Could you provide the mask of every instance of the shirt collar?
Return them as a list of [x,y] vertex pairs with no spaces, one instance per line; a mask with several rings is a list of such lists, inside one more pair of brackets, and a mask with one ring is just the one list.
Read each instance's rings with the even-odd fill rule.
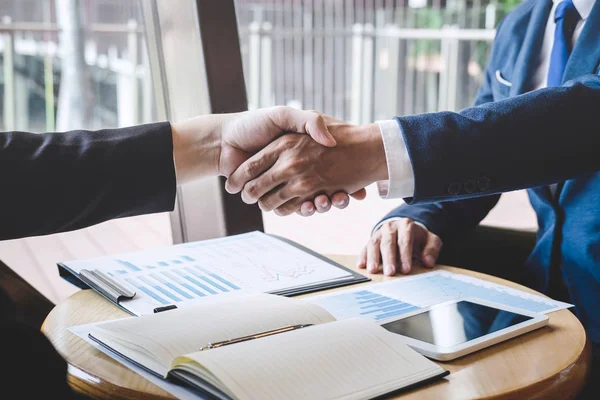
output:
[[[586,20],[591,12],[595,2],[595,0],[572,0],[572,1],[582,20]],[[554,4],[556,5],[565,0],[553,0]]]

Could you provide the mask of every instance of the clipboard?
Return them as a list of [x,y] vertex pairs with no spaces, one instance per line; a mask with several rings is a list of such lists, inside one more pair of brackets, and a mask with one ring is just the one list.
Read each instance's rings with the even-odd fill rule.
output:
[[[57,263],[60,276],[81,289],[93,289],[117,306],[132,315],[142,315],[129,309],[126,305],[128,300],[136,299],[136,293],[126,286],[122,285],[110,276],[88,265],[85,269],[77,270],[70,267],[70,263],[88,260],[75,260],[73,261]],[[266,235],[273,239],[283,242],[307,254],[341,270],[347,274],[347,278],[342,280],[327,280],[308,285],[284,288],[264,292],[289,297],[370,281],[371,279],[315,252],[291,240],[275,235]],[[169,304],[164,307],[155,307],[154,312],[166,311],[177,307],[173,304]],[[196,243],[209,242],[211,240],[167,246],[165,248],[179,246],[192,245]],[[120,255],[110,255],[109,257],[117,257]],[[220,238],[228,239],[233,237]]]
[[116,304],[125,299],[131,299],[135,297],[136,292],[132,291],[125,287],[115,280],[101,271],[97,270],[90,270],[84,269],[79,272],[79,279],[112,302]]

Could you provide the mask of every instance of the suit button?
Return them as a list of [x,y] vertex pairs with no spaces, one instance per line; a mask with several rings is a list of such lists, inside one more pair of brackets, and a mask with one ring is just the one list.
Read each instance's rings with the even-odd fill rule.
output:
[[464,185],[464,189],[466,193],[470,194],[474,192],[477,186],[476,180],[470,179],[466,181]]
[[483,192],[489,189],[490,187],[490,179],[487,177],[482,177],[478,180],[477,185],[479,189],[479,190]]
[[448,193],[453,196],[457,196],[460,192],[462,188],[462,186],[460,183],[456,182],[455,183],[451,183],[448,188]]

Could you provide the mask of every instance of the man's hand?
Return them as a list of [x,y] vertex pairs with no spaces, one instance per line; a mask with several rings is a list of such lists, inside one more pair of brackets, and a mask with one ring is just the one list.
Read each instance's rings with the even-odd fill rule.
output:
[[183,183],[209,175],[219,175],[228,176],[247,159],[281,135],[291,132],[305,134],[306,138],[321,146],[336,146],[336,141],[330,133],[322,116],[314,112],[298,110],[288,107],[280,106],[239,113],[200,116],[172,124],[174,154],[178,183]]
[[357,264],[359,268],[366,269],[371,273],[378,273],[383,264],[383,273],[389,277],[400,271],[404,274],[410,273],[415,259],[420,261],[427,267],[431,268],[435,265],[442,246],[442,241],[438,236],[430,232],[425,228],[408,218],[401,219],[384,222],[380,228],[375,232],[360,254]]
[[328,128],[337,142],[336,148],[327,148],[304,136],[291,134],[280,138],[259,152],[243,164],[230,176],[226,184],[226,189],[231,193],[242,192],[242,199],[249,204],[257,202],[263,211],[275,210],[280,215],[288,215],[299,210],[303,203],[320,195],[331,195],[342,191],[348,193],[358,193],[359,197],[365,195],[359,190],[376,181],[387,179],[387,170],[386,159],[380,132],[376,124],[357,126],[326,118]]
[[[337,192],[331,196],[331,200],[328,195],[319,195],[312,201],[305,201],[301,206],[300,210],[296,211],[297,214],[307,217],[312,216],[315,212],[324,213],[330,210],[332,206],[333,206],[339,209],[345,209],[349,204],[349,195],[345,192]],[[357,200],[365,200],[367,193],[364,188],[354,193],[350,194],[351,197]]]

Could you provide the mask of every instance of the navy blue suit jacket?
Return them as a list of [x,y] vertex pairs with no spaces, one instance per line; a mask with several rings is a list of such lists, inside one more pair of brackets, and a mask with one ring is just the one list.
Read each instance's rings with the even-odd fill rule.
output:
[[[506,16],[498,28],[484,82],[477,95],[475,107],[456,113],[436,113],[398,118],[414,170],[415,180],[415,196],[385,217],[407,217],[420,222],[444,239],[475,227],[497,203],[500,192],[527,188],[531,202],[537,214],[539,228],[536,245],[525,266],[528,285],[542,292],[547,292],[555,273],[565,286],[576,312],[593,342],[600,343],[600,172],[600,140],[599,116],[600,112],[600,2],[596,2],[569,60],[561,87],[531,91],[531,78],[537,66],[545,28],[552,5],[552,0],[526,0]],[[559,182],[556,197],[552,197],[547,185]],[[506,85],[502,80],[511,82],[512,86]]]

